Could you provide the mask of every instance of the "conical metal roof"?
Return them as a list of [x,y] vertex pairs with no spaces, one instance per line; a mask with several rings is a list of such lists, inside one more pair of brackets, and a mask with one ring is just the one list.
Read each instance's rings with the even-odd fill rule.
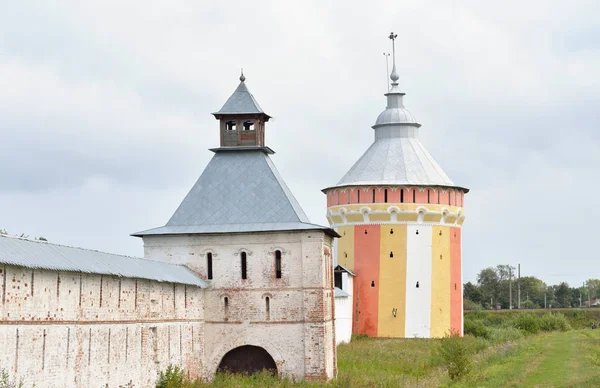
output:
[[419,124],[414,117],[405,107],[403,103],[404,93],[400,92],[397,81],[398,77],[394,63],[394,68],[391,75],[392,86],[389,92],[385,94],[387,98],[387,107],[378,117],[374,126],[375,138],[373,143],[337,184],[331,187],[377,185],[426,186],[434,186],[457,187],[422,144],[418,138]]
[[240,79],[240,83],[234,92],[225,103],[221,109],[213,114],[265,114],[265,113],[249,90],[245,83],[245,78],[242,73]]

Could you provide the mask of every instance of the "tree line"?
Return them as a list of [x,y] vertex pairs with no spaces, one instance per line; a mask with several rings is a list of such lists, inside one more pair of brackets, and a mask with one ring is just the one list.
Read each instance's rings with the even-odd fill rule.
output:
[[579,287],[572,287],[566,282],[562,282],[556,285],[548,285],[542,280],[533,276],[528,276],[517,279],[515,275],[515,268],[508,265],[500,265],[481,270],[477,276],[476,285],[469,281],[464,286],[464,310],[481,309],[493,309],[497,308],[506,309],[510,308],[511,294],[512,289],[512,308],[518,308],[518,296],[520,287],[520,308],[524,309],[545,308],[558,308],[587,307],[590,300],[593,308],[596,299],[600,299],[600,279],[590,279],[583,285]]

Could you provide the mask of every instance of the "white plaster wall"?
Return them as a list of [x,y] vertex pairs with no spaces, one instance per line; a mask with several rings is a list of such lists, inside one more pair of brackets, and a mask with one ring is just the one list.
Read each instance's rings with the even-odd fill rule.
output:
[[[407,225],[407,265],[406,288],[406,315],[405,336],[409,338],[413,337],[430,338],[431,281],[432,277],[432,225]],[[419,282],[419,288],[415,287],[417,282]],[[418,230],[419,234],[415,234]]]
[[335,297],[335,322],[336,342],[337,344],[344,343],[348,343],[351,341],[352,329],[352,296]]
[[176,285],[145,280],[124,279],[108,276],[39,270],[0,265],[0,366],[13,376],[22,377],[26,387],[76,387],[105,386],[116,387],[130,383],[137,387],[152,387],[159,371],[171,364],[178,364],[198,377],[202,373],[204,291],[194,286]]
[[[192,236],[144,236],[145,258],[186,265],[207,280],[207,253],[212,253],[213,277],[210,288],[206,292],[206,362],[205,375],[211,379],[224,354],[237,347],[245,345],[261,346],[268,351],[275,360],[281,373],[297,378],[332,378],[336,372],[333,312],[334,307],[333,284],[332,239],[321,231],[306,231],[302,232],[278,232]],[[276,278],[275,265],[275,250],[282,251],[282,278]],[[241,279],[241,252],[247,255],[247,279]],[[270,297],[270,312],[267,316],[265,298]],[[226,313],[224,300],[225,296],[228,301]]]

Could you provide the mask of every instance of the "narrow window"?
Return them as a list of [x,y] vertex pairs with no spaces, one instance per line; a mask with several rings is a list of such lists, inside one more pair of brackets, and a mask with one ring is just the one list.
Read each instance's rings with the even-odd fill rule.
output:
[[210,253],[207,253],[207,276],[208,280],[212,280],[213,278],[213,266],[212,253],[208,252]]
[[360,203],[360,189],[358,189],[357,194],[357,203]]
[[266,304],[266,320],[270,320],[270,298],[268,296],[265,298]]
[[419,283],[417,280],[416,284],[416,288],[419,288]]
[[416,190],[417,189],[413,190],[413,203],[416,203]]
[[395,257],[393,255],[393,253],[391,250],[389,257],[391,258]]
[[275,260],[276,274],[276,278],[281,278],[282,276],[281,256],[281,251],[277,250],[275,253]]
[[227,318],[228,312],[228,297],[224,297],[224,313],[226,318]]
[[254,122],[252,121],[246,121],[243,123],[243,127],[245,131],[249,131],[254,130]]
[[403,203],[404,203],[404,189],[401,189],[400,196],[400,202]]
[[437,203],[440,204],[440,190],[438,190],[437,195]]
[[372,196],[372,202],[375,203],[375,194],[376,196],[375,192],[375,189],[373,189]]
[[451,193],[449,190],[448,195],[448,204],[451,205]]
[[241,255],[241,274],[243,280],[247,279],[247,261],[246,252],[242,252]]
[[226,130],[231,131],[235,131],[236,129],[236,122],[234,121],[227,121],[226,124]]
[[388,201],[388,191],[386,188],[384,191],[384,202],[387,203]]
[[371,283],[371,287],[375,287],[375,283],[373,280]]
[[350,200],[351,192],[349,189],[347,192],[347,204],[350,204]]
[[430,191],[428,188],[427,193],[427,203],[430,203]]

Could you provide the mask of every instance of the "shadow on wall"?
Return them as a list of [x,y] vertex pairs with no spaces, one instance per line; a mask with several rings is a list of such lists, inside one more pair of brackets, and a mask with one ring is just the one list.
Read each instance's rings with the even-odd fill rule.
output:
[[246,345],[234,349],[225,354],[218,367],[217,373],[224,373],[245,374],[250,375],[258,373],[265,370],[273,376],[277,376],[277,367],[275,361],[265,349],[256,346]]

